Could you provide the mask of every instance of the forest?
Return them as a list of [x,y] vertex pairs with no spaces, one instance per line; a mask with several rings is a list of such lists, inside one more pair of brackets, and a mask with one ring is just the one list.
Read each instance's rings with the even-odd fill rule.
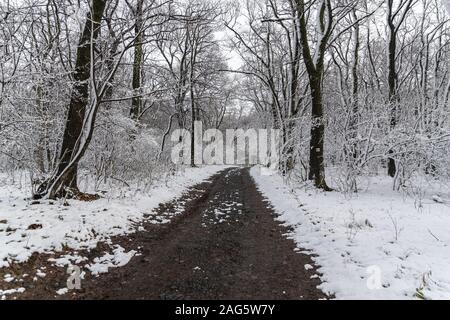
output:
[[[57,260],[51,266],[66,267],[84,259],[82,253],[107,242],[110,261],[84,262],[93,277],[132,260],[138,249],[110,243],[109,238],[143,232],[150,216],[153,225],[166,224],[199,206],[189,202],[198,195],[190,188],[223,173],[222,191],[241,198],[222,200],[214,206],[233,208],[215,216],[220,225],[230,213],[243,214],[248,205],[259,209],[261,193],[282,216],[279,220],[293,226],[292,237],[297,247],[318,255],[299,269],[318,268],[321,284],[311,284],[330,298],[383,298],[450,299],[450,280],[448,255],[450,212],[450,0],[1,0],[0,11],[0,298],[21,297],[34,298],[49,294],[45,289],[31,290],[15,285],[21,274],[30,273],[28,261],[35,252]],[[195,123],[202,123],[201,131],[270,130],[279,132],[277,148],[265,151],[276,154],[277,162],[251,166],[245,161],[232,168],[224,163],[200,164],[195,161],[196,149]],[[188,163],[173,162],[173,146],[187,138],[189,149],[182,151]],[[366,284],[368,269],[384,275],[372,287]],[[248,140],[248,149],[258,148],[265,136]],[[172,204],[164,210],[149,214],[166,201]],[[64,296],[68,291],[60,287],[51,289]],[[10,269],[18,263],[20,271],[15,276]],[[275,169],[268,174],[260,174],[268,165]],[[205,146],[219,139],[208,136]],[[224,152],[223,144],[213,153]]]

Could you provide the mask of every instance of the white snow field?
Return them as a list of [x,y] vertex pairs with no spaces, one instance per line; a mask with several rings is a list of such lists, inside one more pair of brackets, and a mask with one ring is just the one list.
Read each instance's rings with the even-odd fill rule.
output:
[[338,299],[450,299],[450,199],[450,190],[438,186],[425,189],[422,202],[392,190],[392,180],[388,178],[372,178],[366,188],[358,194],[349,197],[337,192],[325,193],[312,188],[295,186],[284,182],[282,177],[261,175],[260,168],[255,167],[250,171],[260,190],[270,201],[279,215],[279,220],[292,227],[294,231],[287,236],[296,241],[298,247],[310,253],[318,266],[323,283],[319,288]]
[[[12,263],[25,262],[34,253],[49,253],[62,250],[64,246],[74,250],[95,248],[98,242],[109,242],[110,237],[134,232],[138,223],[144,220],[144,214],[150,214],[159,204],[180,196],[190,187],[207,179],[217,172],[223,170],[224,166],[210,166],[202,168],[187,169],[183,172],[168,178],[155,184],[149,192],[130,190],[116,197],[104,198],[91,202],[84,202],[73,200],[67,200],[68,206],[64,205],[64,201],[40,201],[40,204],[33,204],[24,188],[13,185],[5,185],[0,188],[0,267],[9,267]],[[154,223],[165,223],[169,220],[157,219]],[[96,273],[102,272],[94,267]],[[125,254],[119,250],[115,253]]]

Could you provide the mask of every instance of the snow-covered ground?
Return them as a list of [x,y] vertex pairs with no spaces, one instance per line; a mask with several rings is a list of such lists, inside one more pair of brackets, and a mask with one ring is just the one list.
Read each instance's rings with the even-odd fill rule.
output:
[[[60,251],[64,248],[77,250],[95,248],[99,242],[110,243],[110,237],[134,232],[138,224],[160,204],[182,195],[189,187],[205,180],[225,167],[221,166],[209,166],[203,168],[187,169],[182,173],[177,174],[155,184],[149,192],[141,192],[134,190],[129,190],[117,197],[107,197],[91,202],[83,202],[74,200],[60,201],[41,201],[35,204],[30,200],[25,188],[10,184],[0,187],[0,268],[9,266],[14,263],[27,261],[33,253],[48,253]],[[124,256],[119,247],[116,253],[119,258]],[[164,223],[169,221],[158,219],[153,223]],[[100,272],[104,267],[100,270],[92,265],[93,270]],[[122,264],[124,259],[119,259],[118,264]]]
[[356,195],[349,197],[337,192],[325,193],[312,188],[300,187],[285,183],[281,177],[261,175],[260,169],[255,167],[250,171],[260,190],[272,203],[275,209],[280,215],[280,220],[293,227],[294,232],[288,236],[295,240],[299,247],[315,255],[314,260],[319,267],[323,283],[320,287],[325,293],[333,293],[337,299],[450,299],[450,190],[438,186],[427,188],[424,192],[422,201],[403,195],[399,192],[392,191],[392,180],[387,178],[371,178],[367,188]]

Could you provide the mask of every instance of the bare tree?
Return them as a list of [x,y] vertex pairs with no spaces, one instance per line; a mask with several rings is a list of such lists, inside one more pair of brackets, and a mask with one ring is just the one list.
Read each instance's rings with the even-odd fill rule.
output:
[[322,89],[324,70],[324,61],[326,52],[333,30],[333,12],[331,0],[324,0],[319,4],[317,22],[318,28],[317,32],[319,33],[314,55],[312,53],[308,36],[307,11],[303,0],[296,0],[300,32],[300,39],[302,44],[303,56],[309,78],[309,83],[311,95],[312,105],[311,134],[310,149],[310,168],[309,179],[314,181],[316,187],[328,191],[332,190],[328,186],[325,179],[324,154],[325,122],[324,123],[323,93]]
[[134,30],[136,38],[134,45],[134,59],[133,68],[132,83],[133,93],[132,104],[130,112],[131,117],[135,120],[138,119],[142,109],[141,93],[141,80],[143,52],[143,34],[142,30],[143,24],[143,12],[144,0],[136,0],[136,6],[134,7],[127,2],[132,11],[135,18],[135,23]]
[[[400,98],[398,94],[398,73],[396,64],[397,62],[397,37],[399,30],[403,24],[409,12],[413,6],[414,0],[401,0],[398,4],[396,8],[394,8],[394,0],[387,0],[387,14],[388,36],[388,85],[389,89],[388,98],[389,107],[391,112],[390,119],[390,125],[393,130],[396,126],[398,121],[398,117]],[[388,160],[388,175],[395,178],[396,172],[396,166],[394,158],[390,157]],[[389,155],[395,152],[393,150],[389,150]]]
[[75,82],[72,91],[72,95],[69,107],[63,139],[59,157],[59,164],[55,175],[38,189],[37,197],[41,197],[47,195],[50,191],[50,197],[61,196],[64,192],[78,193],[77,177],[78,161],[71,163],[79,148],[89,95],[89,83],[88,81],[91,76],[91,58],[92,47],[100,32],[100,25],[106,3],[106,0],[93,0],[91,9],[87,15],[85,24],[81,38],[78,46],[77,55],[74,72],[74,78]]

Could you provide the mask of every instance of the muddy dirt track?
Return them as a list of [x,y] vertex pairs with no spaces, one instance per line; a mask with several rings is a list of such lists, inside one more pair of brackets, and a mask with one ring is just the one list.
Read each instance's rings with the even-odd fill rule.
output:
[[[317,287],[320,283],[314,269],[305,270],[305,264],[313,265],[311,258],[304,254],[295,252],[296,245],[284,235],[290,231],[275,220],[275,213],[270,205],[257,189],[248,169],[231,168],[218,173],[207,181],[193,187],[181,197],[168,203],[162,204],[153,213],[149,212],[145,221],[136,233],[112,238],[112,244],[118,244],[127,251],[134,250],[138,252],[126,266],[110,269],[109,273],[94,277],[88,273],[82,281],[82,289],[62,295],[56,295],[57,290],[66,286],[68,276],[65,268],[56,267],[48,261],[49,256],[36,254],[26,263],[9,272],[20,274],[31,274],[44,266],[47,276],[40,281],[24,281],[26,291],[16,298],[23,299],[65,299],[83,300],[88,299],[169,300],[293,300],[327,298]],[[79,253],[91,261],[112,249],[109,244],[99,244],[94,250]],[[154,221],[171,221],[163,224]]]
[[140,247],[142,255],[134,257],[125,267],[113,269],[107,274],[83,281],[83,290],[70,298],[77,299],[252,299],[314,299],[325,298],[324,294],[315,287],[321,283],[318,279],[310,279],[315,270],[305,270],[304,264],[313,264],[309,256],[294,251],[295,244],[282,235],[289,231],[274,220],[275,214],[270,205],[258,191],[247,169],[234,168],[223,171],[206,182],[194,187],[191,191],[181,198],[160,206],[158,212],[174,210],[181,201],[185,206],[184,212],[170,223],[163,225],[145,225],[146,230],[126,237],[113,239],[114,241],[130,249]]

